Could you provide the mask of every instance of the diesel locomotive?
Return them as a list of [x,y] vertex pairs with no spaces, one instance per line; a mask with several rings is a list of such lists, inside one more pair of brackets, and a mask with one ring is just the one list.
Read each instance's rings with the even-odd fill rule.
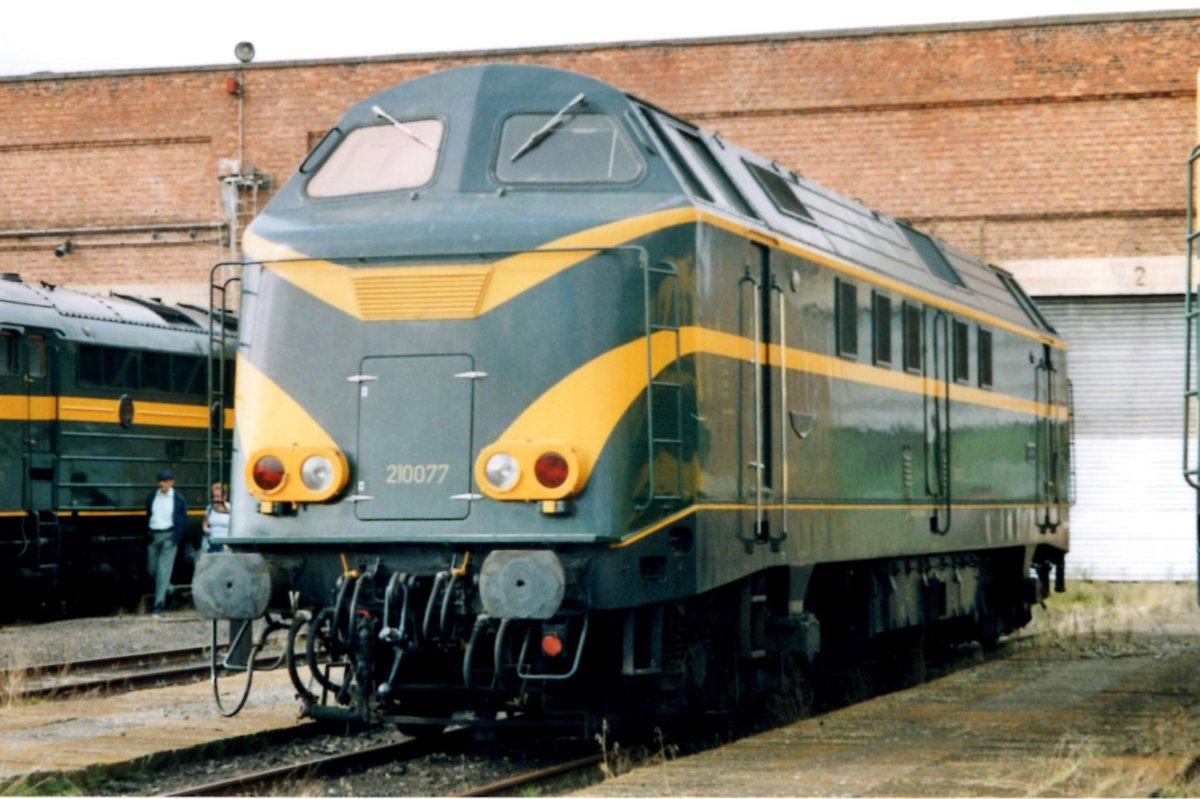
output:
[[289,638],[284,659],[309,717],[392,722],[420,731],[450,724],[570,724],[639,711],[669,716],[734,711],[832,651],[853,651],[910,631],[988,644],[1029,621],[1032,606],[1061,584],[1069,537],[1070,442],[1066,347],[1011,275],[602,82],[569,72],[529,65],[497,64],[448,70],[395,86],[353,106],[316,146],[248,230],[237,373],[232,550],[202,558],[192,589],[199,610],[214,621],[266,618]]
[[[131,601],[147,588],[145,496],[154,488],[154,474],[167,465],[177,471],[179,488],[196,503],[206,499],[213,416],[208,409],[211,319],[206,308],[167,305],[152,299],[123,296],[102,297],[25,281],[9,273],[0,282],[0,512],[0,605],[6,614],[86,613]],[[190,563],[181,557],[179,580],[185,584]],[[216,425],[233,424],[220,412]]]

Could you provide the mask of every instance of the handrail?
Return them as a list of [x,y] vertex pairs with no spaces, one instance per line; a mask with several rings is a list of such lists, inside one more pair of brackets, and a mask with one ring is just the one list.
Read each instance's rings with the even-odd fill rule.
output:
[[[210,416],[207,428],[207,486],[219,483],[225,486],[229,481],[226,471],[229,467],[226,450],[231,442],[227,440],[224,420],[227,402],[232,387],[226,385],[227,372],[225,365],[229,348],[229,333],[226,319],[233,314],[229,307],[230,288],[242,282],[241,270],[246,266],[241,262],[220,262],[210,269],[209,326],[207,357],[207,403]],[[227,268],[238,270],[236,274],[218,283],[218,271]],[[220,452],[219,456],[214,458],[213,452]],[[216,328],[219,323],[220,328],[219,335]],[[219,353],[219,364],[215,363]]]
[[935,423],[933,447],[933,459],[935,496],[944,501],[945,521],[943,526],[936,511],[930,521],[930,532],[940,535],[947,535],[951,529],[952,513],[952,495],[950,393],[953,363],[950,318],[942,310],[936,310],[933,319],[933,339],[931,349],[935,382],[940,383],[940,398],[936,391],[933,398]]
[[[1197,255],[1196,244],[1200,231],[1196,229],[1195,186],[1195,175],[1197,163],[1200,158],[1200,144],[1192,148],[1188,158],[1186,219],[1187,223],[1185,282],[1185,367],[1183,423],[1183,477],[1192,488],[1200,491],[1200,463],[1195,467],[1191,466],[1193,445],[1191,429],[1194,422],[1193,404],[1200,402],[1200,387],[1196,386],[1197,372],[1200,368],[1200,346],[1198,342],[1197,322],[1199,318],[1196,278],[1193,265]],[[1200,443],[1194,447],[1200,453]]]
[[748,465],[754,470],[755,480],[754,496],[755,514],[754,532],[749,538],[743,537],[743,542],[749,547],[758,540],[764,527],[765,511],[763,496],[763,478],[765,466],[763,462],[764,444],[763,440],[762,365],[762,323],[761,282],[752,275],[748,264],[739,282],[740,287],[748,284],[752,285],[753,307],[752,323],[753,329],[753,357],[752,364],[754,376],[754,460]]
[[779,360],[780,380],[779,438],[780,444],[780,488],[782,502],[780,532],[769,539],[773,550],[778,550],[779,546],[788,536],[789,495],[789,463],[788,454],[789,426],[788,379],[786,317],[786,295],[782,286],[772,278],[771,290],[778,292]]

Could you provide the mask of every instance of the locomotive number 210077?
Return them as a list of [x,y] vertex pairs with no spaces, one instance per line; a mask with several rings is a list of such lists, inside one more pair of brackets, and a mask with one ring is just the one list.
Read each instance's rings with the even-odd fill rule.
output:
[[443,484],[449,470],[449,464],[388,464],[386,483],[391,484]]

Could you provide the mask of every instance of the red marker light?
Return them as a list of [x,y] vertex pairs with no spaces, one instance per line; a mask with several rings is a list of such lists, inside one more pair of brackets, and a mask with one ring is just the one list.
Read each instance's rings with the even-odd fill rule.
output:
[[279,459],[273,456],[267,455],[257,460],[253,468],[253,480],[258,487],[265,491],[272,491],[280,486],[285,476],[285,468]]
[[564,457],[555,452],[548,452],[541,455],[535,463],[534,472],[537,480],[545,488],[552,489],[560,487],[567,479],[569,475],[569,465]]
[[556,657],[563,653],[564,647],[562,640],[555,634],[548,634],[543,636],[542,641],[542,649],[545,654],[552,657]]

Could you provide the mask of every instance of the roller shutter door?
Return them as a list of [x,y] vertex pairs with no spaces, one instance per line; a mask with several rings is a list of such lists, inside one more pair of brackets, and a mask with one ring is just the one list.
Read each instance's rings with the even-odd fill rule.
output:
[[1073,385],[1075,416],[1075,503],[1071,519],[1071,550],[1067,563],[1069,577],[1111,580],[1190,580],[1196,578],[1196,495],[1182,479],[1182,402],[1184,330],[1181,297],[1142,297],[1130,298],[1039,299],[1039,307],[1068,344],[1068,372]]

